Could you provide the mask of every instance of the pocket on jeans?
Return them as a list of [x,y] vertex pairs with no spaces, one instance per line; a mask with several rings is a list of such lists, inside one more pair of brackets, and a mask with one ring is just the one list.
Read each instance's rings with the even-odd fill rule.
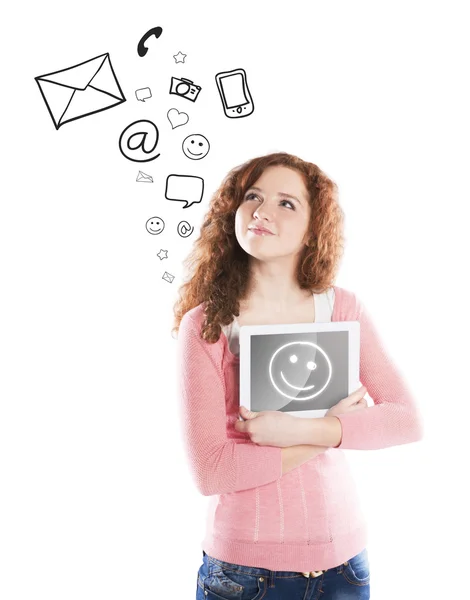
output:
[[355,556],[351,558],[343,568],[342,573],[346,580],[353,585],[364,586],[370,584],[370,573],[367,549],[366,548]]
[[263,597],[266,587],[267,582],[265,578],[255,575],[251,575],[235,570],[218,568],[213,571],[211,575],[204,580],[204,586],[205,596],[208,600],[212,599],[217,600],[258,600]]

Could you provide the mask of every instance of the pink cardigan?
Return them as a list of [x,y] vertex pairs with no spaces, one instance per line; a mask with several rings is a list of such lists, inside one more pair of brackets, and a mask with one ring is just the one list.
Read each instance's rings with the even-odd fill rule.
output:
[[253,567],[303,572],[339,566],[367,546],[367,527],[344,449],[371,450],[418,441],[423,436],[420,413],[398,369],[387,355],[376,330],[361,301],[350,291],[334,285],[335,299],[332,321],[358,320],[360,324],[360,382],[365,385],[375,405],[339,416],[342,427],[342,442],[337,448],[330,448],[282,476],[281,447],[259,446],[251,441],[248,434],[235,430],[239,406],[239,358],[228,351],[228,340],[223,332],[216,343],[210,344],[200,337],[204,303],[188,311],[182,318],[178,338],[178,378],[183,440],[193,479],[200,493],[210,497],[202,550],[220,560]]

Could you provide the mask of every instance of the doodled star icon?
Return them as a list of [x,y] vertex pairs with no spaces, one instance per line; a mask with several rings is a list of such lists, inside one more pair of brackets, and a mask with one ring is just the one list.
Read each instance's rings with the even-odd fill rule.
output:
[[183,52],[179,51],[178,54],[172,56],[174,57],[176,63],[180,62],[185,63],[185,62],[184,58],[188,55],[181,53]]
[[161,260],[162,260],[169,257],[167,255],[168,253],[168,251],[166,250],[160,249],[160,250],[157,255],[160,259]]

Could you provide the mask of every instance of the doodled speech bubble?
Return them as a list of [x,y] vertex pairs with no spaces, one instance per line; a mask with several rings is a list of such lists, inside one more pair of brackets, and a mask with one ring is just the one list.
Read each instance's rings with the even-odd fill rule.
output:
[[145,100],[152,97],[151,91],[149,87],[145,87],[147,88],[142,88],[135,91],[136,96],[137,100],[145,102]]
[[187,204],[182,208],[187,208],[195,203],[200,203],[202,199],[204,190],[204,182],[202,178],[197,176],[171,174],[166,177],[165,198],[172,201],[181,201]]

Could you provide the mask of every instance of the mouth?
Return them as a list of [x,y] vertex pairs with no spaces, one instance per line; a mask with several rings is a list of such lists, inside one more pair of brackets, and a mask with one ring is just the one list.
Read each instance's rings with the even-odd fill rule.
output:
[[267,229],[255,227],[250,227],[249,230],[257,234],[273,235],[273,233]]
[[304,391],[312,389],[316,386],[313,385],[305,387],[298,387],[293,385],[289,383],[281,371],[281,376],[284,382],[292,388],[299,391]]
[[193,155],[198,156],[202,154],[202,152],[200,153],[195,153],[191,152],[188,148],[188,152],[192,154]]

